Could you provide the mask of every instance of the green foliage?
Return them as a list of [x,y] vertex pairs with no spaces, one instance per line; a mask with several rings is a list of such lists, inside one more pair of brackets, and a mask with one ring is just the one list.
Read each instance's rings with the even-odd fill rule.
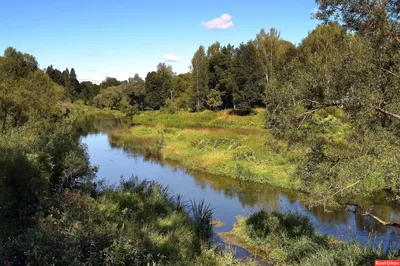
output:
[[37,69],[37,63],[33,56],[16,51],[14,48],[7,48],[4,54],[4,57],[0,57],[0,120],[2,121],[1,130],[5,131],[12,127],[16,127],[21,126],[29,122],[31,126],[38,127],[44,127],[50,123],[55,122],[60,119],[58,103],[62,98],[63,90],[52,82],[45,73]]
[[108,87],[99,91],[101,92],[93,98],[93,102],[96,107],[101,108],[108,108],[112,109],[119,110],[129,115],[137,114],[139,111],[139,109],[143,109],[144,100],[145,94],[145,85],[143,80],[136,74],[133,78],[129,78],[128,82],[121,84],[122,85]]
[[216,90],[212,89],[208,95],[207,98],[207,105],[211,110],[215,110],[219,108],[223,103],[221,99],[221,92]]
[[236,52],[236,57],[234,63],[234,78],[236,85],[233,92],[233,96],[235,108],[235,111],[240,114],[249,114],[251,111],[253,106],[258,104],[262,105],[262,97],[264,90],[265,77],[263,71],[262,62],[260,58],[258,57],[256,48],[252,42],[248,42],[247,44],[241,44]]
[[172,71],[172,67],[168,66],[161,62],[157,67],[157,71],[149,72],[146,77],[146,93],[145,100],[146,104],[149,108],[158,110],[165,104],[165,100],[169,97],[172,90],[172,79],[174,75]]
[[[374,47],[374,37],[364,36],[361,31],[351,34],[337,23],[330,23],[319,26],[304,39],[298,50],[298,54],[286,67],[281,76],[268,82],[266,94],[267,100],[266,127],[272,131],[276,137],[283,138],[290,144],[300,143],[310,148],[309,152],[298,165],[294,179],[301,178],[303,190],[310,193],[309,202],[313,205],[328,205],[332,207],[338,207],[349,202],[354,202],[356,198],[367,197],[378,191],[387,190],[394,192],[394,198],[398,198],[398,187],[393,185],[399,180],[399,168],[393,159],[393,153],[389,155],[388,150],[397,151],[399,147],[398,130],[399,122],[395,114],[398,113],[400,101],[394,91],[399,89],[400,83],[394,81],[398,72],[398,63],[396,59],[396,50],[384,45],[378,49]],[[385,112],[390,109],[395,112]]]
[[347,242],[338,241],[337,239],[315,232],[308,218],[292,213],[286,214],[275,212],[270,212],[260,211],[247,218],[240,217],[234,227],[233,231],[235,235],[245,243],[252,252],[264,258],[269,262],[275,265],[315,265],[323,262],[329,265],[364,265],[373,264],[375,259],[394,259],[400,255],[398,251],[389,249],[385,252],[380,246],[376,247],[370,244],[364,246],[355,241]]
[[192,95],[191,102],[191,106],[192,110],[199,111],[204,109],[206,104],[208,92],[209,91],[208,84],[208,59],[206,56],[204,47],[201,45],[194,55],[192,61],[192,76],[193,80],[192,85],[193,85],[191,95]]
[[122,265],[141,265],[153,262],[159,264],[186,263],[202,252],[197,233],[198,227],[185,211],[181,204],[168,194],[166,189],[153,182],[143,181],[133,178],[122,182],[117,189],[107,188],[94,199],[83,193],[71,190],[63,193],[52,199],[57,207],[39,215],[40,223],[17,238],[11,238],[5,243],[2,261],[13,264],[18,263],[28,264],[33,263],[42,265],[52,263],[59,265],[68,265],[72,263],[78,265],[94,264],[101,265],[115,264]]

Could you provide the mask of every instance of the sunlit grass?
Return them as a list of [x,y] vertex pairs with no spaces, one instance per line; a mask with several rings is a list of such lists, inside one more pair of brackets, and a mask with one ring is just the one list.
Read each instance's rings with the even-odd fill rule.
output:
[[167,160],[173,160],[185,168],[239,179],[267,183],[286,188],[295,188],[299,183],[291,178],[297,161],[305,150],[297,149],[288,149],[286,144],[279,141],[266,141],[272,137],[267,134],[249,134],[249,132],[235,132],[230,129],[216,128],[174,128],[164,127],[159,124],[155,127],[142,125],[114,132],[109,136],[113,145],[132,149],[133,152],[153,154]]

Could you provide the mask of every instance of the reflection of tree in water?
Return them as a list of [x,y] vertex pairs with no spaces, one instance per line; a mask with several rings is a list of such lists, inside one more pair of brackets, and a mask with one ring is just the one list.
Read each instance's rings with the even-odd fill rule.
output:
[[348,219],[351,214],[350,214],[346,211],[341,210],[333,211],[329,211],[325,210],[323,206],[318,206],[307,210],[314,215],[317,219],[319,221],[322,223],[331,225],[335,225],[347,223]]
[[74,133],[77,137],[81,136],[84,137],[90,134],[106,133],[120,128],[125,128],[129,126],[129,118],[116,118],[111,115],[85,115],[83,116],[79,116],[74,123],[74,129],[75,127]]
[[249,208],[255,208],[255,207],[266,210],[278,210],[281,204],[280,197],[283,196],[291,198],[290,193],[286,193],[281,190],[274,188],[269,185],[246,181],[237,180],[221,176],[216,176],[204,173],[189,173],[194,177],[196,184],[202,187],[210,186],[214,191],[221,192],[228,198],[237,197],[241,203],[242,207]]

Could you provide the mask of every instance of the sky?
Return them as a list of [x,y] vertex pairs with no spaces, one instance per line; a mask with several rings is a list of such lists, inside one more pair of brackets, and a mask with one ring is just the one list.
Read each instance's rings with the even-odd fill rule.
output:
[[164,62],[171,65],[177,74],[188,72],[193,55],[200,45],[207,47],[217,41],[224,45],[231,44],[236,47],[241,43],[254,39],[263,27],[267,31],[272,27],[279,30],[283,39],[298,45],[319,22],[311,18],[312,13],[316,10],[317,6],[313,0],[281,0],[277,1],[267,0],[232,0],[228,1],[222,0],[183,1],[149,0],[144,1],[122,0],[0,0],[0,51],[11,46],[22,52],[34,55],[42,69],[50,65],[60,70],[75,68],[79,80],[91,80],[98,83],[108,77],[115,77],[120,80],[125,80],[137,73],[143,78],[151,71],[156,70],[157,63]]

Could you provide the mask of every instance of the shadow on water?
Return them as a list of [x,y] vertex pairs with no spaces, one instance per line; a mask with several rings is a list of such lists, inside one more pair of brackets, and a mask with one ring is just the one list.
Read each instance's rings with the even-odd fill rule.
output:
[[[297,193],[273,187],[269,185],[231,179],[230,178],[185,170],[175,162],[161,160],[155,157],[136,153],[130,150],[111,145],[108,135],[112,130],[132,126],[128,119],[116,119],[111,117],[101,118],[93,116],[77,119],[76,134],[82,138],[83,143],[87,144],[91,162],[101,166],[97,178],[108,178],[108,182],[113,183],[119,182],[121,176],[129,177],[135,175],[143,179],[154,180],[168,187],[172,193],[182,195],[186,199],[192,199],[199,200],[204,198],[214,209],[214,218],[224,221],[224,226],[214,229],[215,233],[230,231],[238,215],[246,216],[259,210],[290,212],[297,212],[308,216],[316,229],[323,233],[335,236],[340,239],[356,238],[363,243],[371,241],[375,244],[382,243],[383,247],[387,247],[392,244],[400,241],[400,230],[380,224],[369,217],[361,216],[342,210],[327,213],[322,207],[309,209],[301,203],[300,197]],[[400,222],[400,211],[398,205],[388,204],[374,206],[374,213],[384,219]],[[244,257],[248,255],[244,250],[238,249],[238,257]]]

